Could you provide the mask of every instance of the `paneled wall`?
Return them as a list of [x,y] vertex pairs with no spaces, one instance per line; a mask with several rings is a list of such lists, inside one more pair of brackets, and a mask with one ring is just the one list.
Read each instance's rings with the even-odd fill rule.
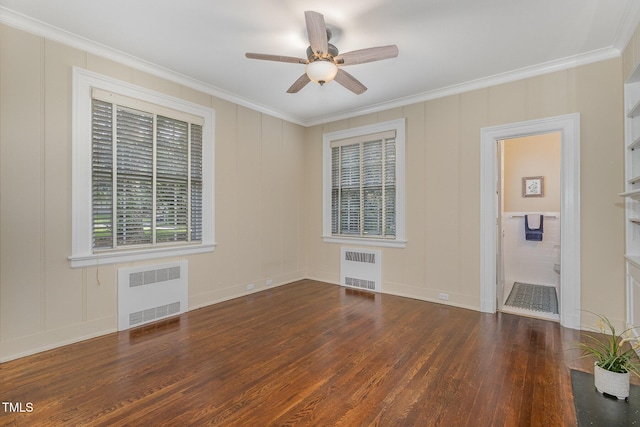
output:
[[[437,302],[439,293],[449,293],[448,304],[480,310],[479,200],[480,148],[480,128],[573,113],[581,114],[581,279],[582,309],[606,313],[618,326],[624,323],[624,269],[623,260],[624,232],[623,205],[619,197],[623,182],[622,59],[615,58],[604,61],[381,112],[309,128],[306,158],[306,239],[307,273],[309,277],[337,283],[339,276],[339,245],[324,243],[322,239],[321,153],[323,133],[404,117],[407,121],[406,167],[407,187],[407,245],[405,249],[383,249],[383,291]],[[584,325],[590,325],[591,319],[583,319]]]
[[190,306],[194,308],[246,294],[247,284],[255,284],[255,291],[265,290],[267,278],[276,285],[307,277],[338,283],[340,246],[322,242],[322,133],[405,117],[407,124],[407,248],[383,250],[383,291],[436,302],[439,292],[449,293],[449,304],[480,309],[479,199],[480,131],[482,127],[579,112],[581,117],[582,308],[602,312],[621,325],[624,319],[623,208],[617,195],[622,189],[622,77],[640,50],[637,33],[624,59],[618,58],[305,129],[170,81],[0,24],[0,361],[116,330],[116,265],[71,270],[68,259],[71,246],[71,66],[77,66],[211,107],[216,110],[216,252],[189,257]]
[[67,258],[71,253],[71,121],[72,66],[76,66],[210,107],[215,110],[215,224],[217,247],[214,253],[186,257],[189,263],[189,306],[194,308],[247,294],[247,285],[254,284],[253,292],[266,289],[266,279],[273,280],[273,286],[304,278],[304,191],[305,129],[301,127],[87,53],[4,25],[0,25],[0,361],[116,330],[116,286],[118,265],[71,269]]

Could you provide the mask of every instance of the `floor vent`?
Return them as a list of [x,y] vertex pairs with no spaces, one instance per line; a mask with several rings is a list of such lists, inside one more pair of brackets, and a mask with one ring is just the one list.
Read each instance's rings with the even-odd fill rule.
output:
[[188,261],[182,261],[168,264],[118,269],[118,330],[123,330],[182,313],[188,311]]
[[381,292],[381,251],[360,249],[352,249],[342,248],[341,253],[340,284],[347,287],[372,291]]

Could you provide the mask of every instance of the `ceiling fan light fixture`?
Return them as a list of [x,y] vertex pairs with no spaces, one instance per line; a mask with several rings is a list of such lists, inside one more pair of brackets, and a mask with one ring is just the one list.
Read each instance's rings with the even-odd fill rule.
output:
[[306,64],[306,71],[288,88],[287,93],[296,93],[312,81],[322,85],[335,79],[337,83],[343,86],[355,94],[360,95],[368,89],[353,76],[340,67],[344,66],[360,64],[398,57],[398,49],[396,45],[381,46],[361,49],[340,54],[338,48],[329,42],[332,37],[333,30],[327,27],[323,15],[313,11],[305,11],[305,20],[309,46],[306,52],[306,59],[287,56],[255,53],[245,53],[246,58],[301,64]]
[[311,62],[306,65],[306,73],[310,80],[319,84],[322,85],[334,79],[338,71],[338,67],[333,61],[329,60],[318,60]]

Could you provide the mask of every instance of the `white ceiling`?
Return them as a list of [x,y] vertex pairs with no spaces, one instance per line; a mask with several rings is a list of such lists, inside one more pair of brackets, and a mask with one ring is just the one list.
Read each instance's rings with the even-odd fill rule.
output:
[[[191,86],[231,101],[304,125],[309,125],[416,102],[617,56],[640,21],[640,0],[260,0],[0,0],[0,21],[119,61]],[[304,16],[305,9],[324,13],[326,23],[342,32],[331,41],[343,52],[380,45],[397,44],[400,54],[396,59],[350,66],[346,69],[370,89],[357,96],[335,82],[324,85],[309,84],[297,94],[287,94],[286,90],[304,71],[304,65],[245,59],[245,52],[267,53],[304,58],[307,45]]]

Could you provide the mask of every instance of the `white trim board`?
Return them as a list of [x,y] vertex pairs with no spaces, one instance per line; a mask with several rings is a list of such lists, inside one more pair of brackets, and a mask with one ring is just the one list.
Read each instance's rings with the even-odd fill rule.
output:
[[561,235],[560,322],[563,326],[574,329],[580,329],[580,297],[581,291],[580,268],[580,113],[566,115],[489,127],[481,129],[480,170],[480,262],[481,312],[495,313],[497,308],[496,264],[497,260],[496,224],[498,212],[497,187],[497,173],[498,167],[497,142],[501,140],[546,133],[561,132]]
[[305,118],[261,104],[251,99],[245,98],[213,85],[176,72],[53,26],[16,12],[6,7],[0,6],[0,22],[15,28],[112,60],[150,74],[194,89],[213,96],[292,123],[307,127],[323,124],[437,99],[549,73],[619,57],[622,49],[632,37],[640,11],[640,2],[630,2],[629,9],[616,40],[613,45],[574,56],[559,59],[473,80],[399,98],[363,107],[325,115],[315,118]]
[[[72,252],[69,258],[72,268],[188,255],[213,251],[216,245],[214,233],[215,225],[215,170],[215,111],[207,107],[138,86],[80,68],[72,68],[73,81],[72,108]],[[200,117],[204,120],[202,156],[203,160],[203,210],[202,214],[203,232],[201,243],[145,247],[107,251],[94,251],[92,243],[91,164],[91,108],[92,90],[96,88],[131,97],[135,99]]]
[[[406,179],[405,172],[406,166],[405,151],[406,141],[406,118],[392,120],[323,134],[323,241],[328,243],[353,244],[370,246],[404,248],[407,242],[406,235]],[[396,143],[396,234],[394,239],[341,236],[335,236],[331,234],[331,185],[332,181],[331,166],[331,142],[349,138],[381,133],[394,130]]]

